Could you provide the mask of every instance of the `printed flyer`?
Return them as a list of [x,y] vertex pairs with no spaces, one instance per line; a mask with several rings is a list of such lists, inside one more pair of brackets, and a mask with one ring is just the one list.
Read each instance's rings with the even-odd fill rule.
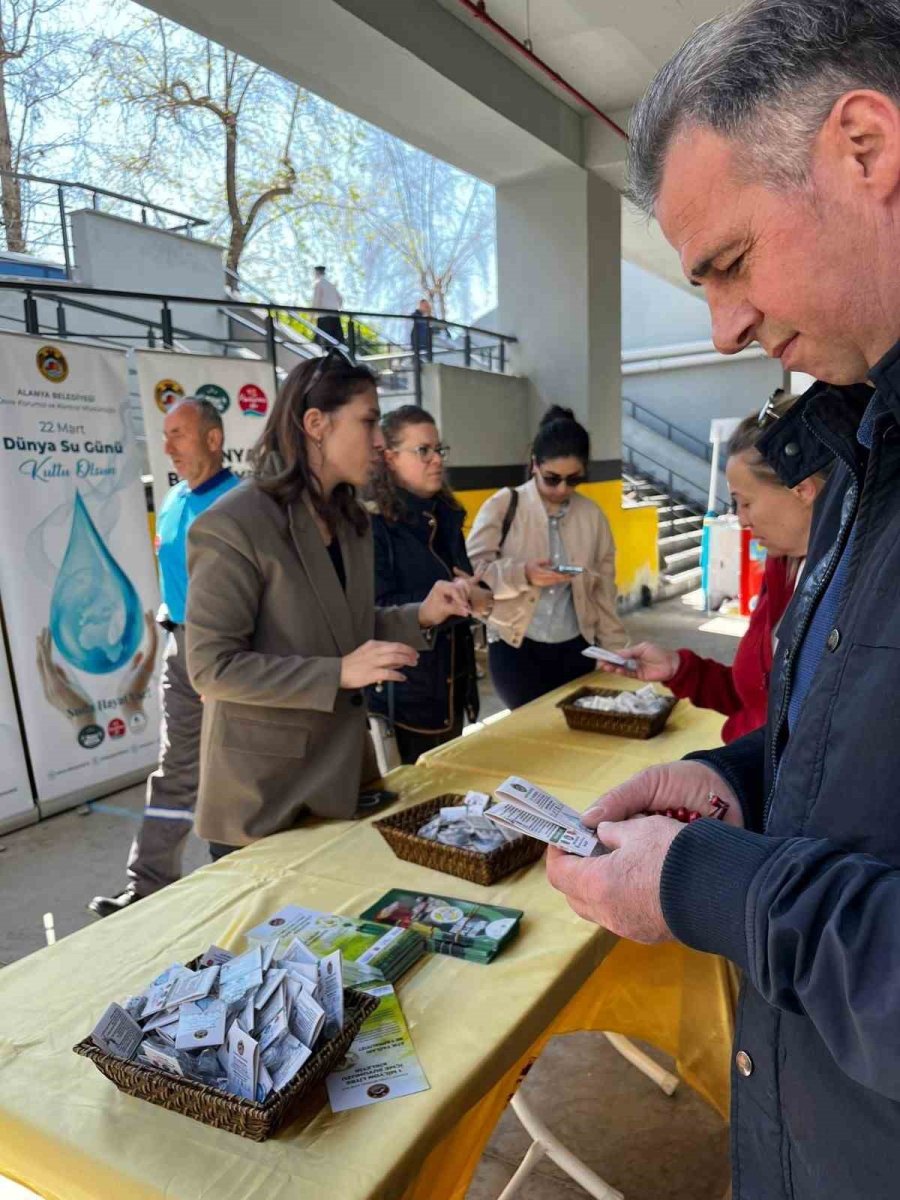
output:
[[338,1112],[429,1090],[430,1086],[419,1063],[400,1004],[393,987],[389,984],[361,988],[379,999],[379,1006],[364,1023],[338,1068],[326,1077],[326,1086],[332,1110]]
[[0,591],[39,805],[45,813],[107,790],[112,782],[139,776],[156,762],[159,722],[157,680],[161,648],[155,618],[159,600],[156,566],[150,541],[141,471],[142,454],[135,440],[127,400],[125,352],[19,334],[0,334],[0,525],[4,552],[0,558]]
[[274,375],[271,363],[257,360],[230,358],[139,349],[134,353],[153,482],[154,508],[158,512],[169,489],[178,479],[163,449],[163,421],[168,410],[181,398],[192,395],[202,396],[212,402],[222,417],[224,429],[225,464],[239,477],[249,473],[247,454],[259,437],[275,397]]

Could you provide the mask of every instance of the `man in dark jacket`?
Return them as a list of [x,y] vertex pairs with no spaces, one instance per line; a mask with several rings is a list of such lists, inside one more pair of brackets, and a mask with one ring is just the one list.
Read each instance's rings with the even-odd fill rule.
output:
[[[578,913],[636,941],[673,938],[734,960],[746,973],[736,1031],[732,1100],[733,1187],[735,1200],[891,1200],[900,1194],[900,710],[895,693],[900,673],[900,342],[900,0],[756,0],[700,29],[662,71],[634,113],[630,154],[632,195],[658,218],[689,279],[707,292],[717,348],[731,354],[756,341],[788,368],[823,380],[766,433],[760,448],[789,487],[834,458],[838,464],[818,506],[804,577],[779,631],[767,730],[639,775],[598,801],[589,819],[612,854],[583,861],[550,851],[548,875]],[[627,821],[638,813],[682,806],[709,816],[711,792],[730,804],[726,821],[701,820],[685,827],[663,816]]]

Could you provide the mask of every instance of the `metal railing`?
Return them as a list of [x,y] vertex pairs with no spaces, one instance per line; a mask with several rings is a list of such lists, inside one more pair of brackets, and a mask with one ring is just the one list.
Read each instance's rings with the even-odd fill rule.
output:
[[[155,226],[166,231],[192,237],[195,229],[208,225],[206,220],[168,207],[103,188],[77,182],[0,169],[0,175],[17,179],[23,186],[23,224],[28,228],[30,253],[60,255],[67,275],[71,275],[74,264],[72,258],[72,242],[69,225],[72,204],[67,205],[67,194],[74,192],[84,193],[94,210],[101,211],[103,201],[114,201],[117,211],[125,207],[132,212],[138,213],[142,224]],[[170,225],[169,218],[173,218],[179,223]],[[124,215],[120,210],[115,215]]]
[[638,423],[655,432],[661,431],[663,437],[684,449],[711,463],[712,459],[712,447],[706,442],[662,417],[647,407],[628,398],[622,397],[623,413],[630,416]]
[[[459,329],[461,346],[410,346],[373,336],[369,319],[412,321],[398,313],[340,312],[343,343],[314,323],[318,316],[335,316],[335,312],[272,301],[264,302],[218,297],[175,296],[168,294],[92,287],[67,283],[0,279],[0,298],[6,293],[22,293],[22,318],[0,312],[0,324],[5,320],[23,324],[26,332],[64,338],[100,339],[114,344],[158,346],[175,351],[189,350],[192,342],[218,348],[222,354],[246,352],[271,361],[277,377],[285,372],[278,362],[281,352],[297,359],[319,355],[340,344],[361,364],[372,366],[380,376],[382,390],[396,395],[407,393],[422,403],[422,364],[439,360],[504,372],[508,363],[506,346],[516,341],[514,337],[454,322],[435,322],[435,326]],[[223,321],[221,331],[205,331],[175,323],[173,309],[185,306],[209,308]],[[74,329],[70,321],[70,310],[135,328]],[[496,344],[478,346],[479,351],[489,351],[488,357],[477,363],[472,340],[484,338]],[[146,305],[148,312],[128,311],[125,306]],[[53,305],[50,320],[40,305]]]
[[[647,475],[649,479],[654,485],[666,490],[667,494],[674,500],[696,508],[698,517],[703,515],[700,511],[705,502],[694,499],[694,494],[702,494],[706,491],[703,486],[674,470],[668,465],[659,462],[643,450],[622,442],[623,464],[631,471]],[[716,500],[726,512],[730,506],[730,499],[721,495],[717,489]],[[688,485],[691,493],[686,493],[674,485],[676,480]],[[645,461],[651,464],[651,470],[647,471],[636,459]]]

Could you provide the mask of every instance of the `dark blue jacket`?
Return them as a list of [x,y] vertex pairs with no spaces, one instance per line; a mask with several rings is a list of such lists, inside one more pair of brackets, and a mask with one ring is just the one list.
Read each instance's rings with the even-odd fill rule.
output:
[[[872,371],[881,409],[869,452],[856,441],[859,420],[873,394],[869,387],[835,388],[818,384],[764,436],[763,452],[787,484],[795,484],[836,455],[837,466],[817,505],[805,573],[779,630],[779,650],[773,671],[767,728],[702,756],[730,782],[742,801],[746,831],[700,820],[677,836],[664,863],[661,894],[666,919],[676,936],[691,946],[727,956],[745,971],[734,1046],[749,1056],[733,1063],[732,1120],[734,1200],[890,1200],[900,1197],[900,423],[900,343]],[[855,531],[842,599],[808,692],[788,740],[786,716],[799,645],[854,524]]]
[[[437,580],[452,580],[454,566],[471,573],[462,530],[465,513],[441,497],[426,501],[400,490],[406,513],[394,523],[377,514],[372,517],[375,561],[375,601],[378,606],[400,605],[424,600]],[[473,636],[467,621],[446,622],[436,633],[432,649],[420,652],[418,666],[404,669],[406,683],[390,685],[380,692],[371,687],[366,693],[369,711],[392,716],[397,724],[417,732],[438,733],[450,730],[460,703],[471,721],[477,720],[479,708]],[[459,687],[464,690],[460,698],[456,694]]]

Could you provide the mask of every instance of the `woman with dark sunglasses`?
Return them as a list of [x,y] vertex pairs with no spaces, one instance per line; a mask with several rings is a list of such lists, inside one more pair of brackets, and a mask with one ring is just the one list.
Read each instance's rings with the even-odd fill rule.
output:
[[581,652],[591,643],[617,651],[628,639],[616,610],[615,547],[607,519],[596,503],[574,490],[585,481],[590,455],[589,435],[568,409],[553,405],[544,416],[532,445],[530,479],[515,489],[502,489],[486,501],[478,513],[467,543],[470,560],[494,594],[494,605],[488,626],[490,670],[496,690],[508,708],[516,708],[561,685],[589,672],[591,665]]
[[364,690],[369,685],[403,681],[438,625],[451,616],[469,616],[465,582],[441,581],[415,603],[378,609],[375,605],[373,543],[369,517],[355,495],[367,483],[384,448],[375,376],[336,352],[296,366],[285,380],[251,459],[255,475],[197,519],[190,531],[187,660],[193,684],[204,698],[196,831],[210,841],[213,858],[262,837],[296,827],[305,814],[346,819],[361,810],[360,788],[378,775],[368,734]]

